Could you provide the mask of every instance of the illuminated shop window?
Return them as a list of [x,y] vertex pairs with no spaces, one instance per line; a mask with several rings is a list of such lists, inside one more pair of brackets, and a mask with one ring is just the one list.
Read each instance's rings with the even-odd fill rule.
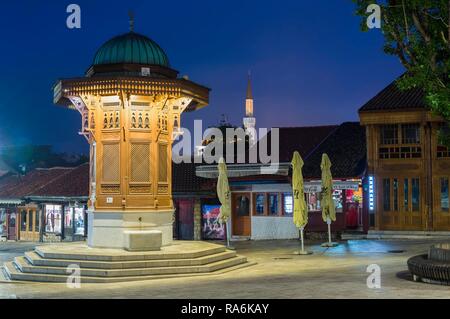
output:
[[45,205],[45,215],[46,213],[45,220],[46,222],[45,227],[45,231],[48,233],[53,233],[60,234],[61,232],[61,223],[62,209],[61,205]]
[[288,216],[292,216],[293,212],[293,195],[290,193],[286,193],[284,194],[283,195],[283,201],[284,215]]
[[320,193],[308,193],[307,196],[307,203],[308,211],[319,211],[321,210]]
[[279,212],[278,207],[278,203],[279,199],[278,198],[278,194],[269,194],[269,214],[272,215],[278,215]]
[[255,199],[255,211],[256,215],[264,215],[265,213],[265,194],[263,194],[259,193],[261,194],[256,194]]

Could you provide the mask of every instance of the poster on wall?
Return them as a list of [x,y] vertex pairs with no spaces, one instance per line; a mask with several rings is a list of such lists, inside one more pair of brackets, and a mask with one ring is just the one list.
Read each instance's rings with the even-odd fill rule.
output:
[[220,209],[220,205],[202,205],[202,227],[203,239],[220,240],[225,240],[225,224],[222,224],[219,219]]

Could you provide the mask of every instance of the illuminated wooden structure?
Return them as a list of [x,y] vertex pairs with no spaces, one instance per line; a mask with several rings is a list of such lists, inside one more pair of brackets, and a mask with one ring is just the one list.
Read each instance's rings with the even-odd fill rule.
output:
[[209,89],[190,81],[187,77],[179,78],[178,73],[170,67],[166,54],[153,40],[132,31],[116,37],[107,42],[98,50],[93,63],[83,78],[66,79],[58,81],[54,88],[54,103],[80,111],[82,119],[81,134],[85,136],[90,145],[91,169],[90,209],[88,224],[88,245],[96,247],[122,247],[123,230],[161,230],[163,234],[163,245],[171,244],[172,237],[173,207],[171,181],[171,148],[173,140],[180,134],[180,118],[182,113],[196,110],[207,105],[209,98]]
[[450,231],[449,195],[450,165],[450,153],[448,149],[439,145],[438,132],[444,123],[443,119],[433,114],[426,106],[423,92],[417,89],[406,91],[400,91],[393,82],[362,107],[359,111],[361,125],[366,127],[368,159],[368,175],[374,176],[374,205],[370,213],[374,215],[375,227],[378,230],[439,231]]

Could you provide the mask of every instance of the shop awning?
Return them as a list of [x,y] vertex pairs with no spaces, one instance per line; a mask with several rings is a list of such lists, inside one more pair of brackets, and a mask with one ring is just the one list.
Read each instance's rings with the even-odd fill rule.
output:
[[0,198],[0,205],[19,205],[23,203],[23,200],[19,199],[4,198]]
[[[351,190],[358,191],[359,189],[360,181],[333,181],[333,189],[336,190]],[[305,193],[317,193],[321,192],[322,188],[321,183],[320,181],[313,181],[311,182],[305,182],[304,189]]]
[[[272,165],[256,164],[231,164],[227,166],[228,172],[228,177],[240,177],[260,175],[275,175],[288,176],[289,171],[290,163],[281,163]],[[209,178],[213,179],[218,178],[219,173],[216,165],[204,165],[196,167],[196,174],[198,177]]]

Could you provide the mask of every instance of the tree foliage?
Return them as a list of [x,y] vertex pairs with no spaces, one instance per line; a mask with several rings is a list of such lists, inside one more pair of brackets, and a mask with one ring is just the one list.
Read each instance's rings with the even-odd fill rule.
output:
[[[450,0],[389,0],[385,1],[365,0],[353,0],[357,7],[356,13],[362,17],[361,26],[363,31],[369,30],[366,22],[369,15],[366,11],[369,5],[375,3],[381,7],[381,30],[385,39],[384,52],[391,55],[397,56],[402,64],[406,69],[405,75],[397,81],[399,88],[404,90],[417,87],[421,88],[425,92],[427,106],[450,123],[450,94],[449,81],[450,59]],[[447,132],[445,139],[449,142],[449,136]]]

